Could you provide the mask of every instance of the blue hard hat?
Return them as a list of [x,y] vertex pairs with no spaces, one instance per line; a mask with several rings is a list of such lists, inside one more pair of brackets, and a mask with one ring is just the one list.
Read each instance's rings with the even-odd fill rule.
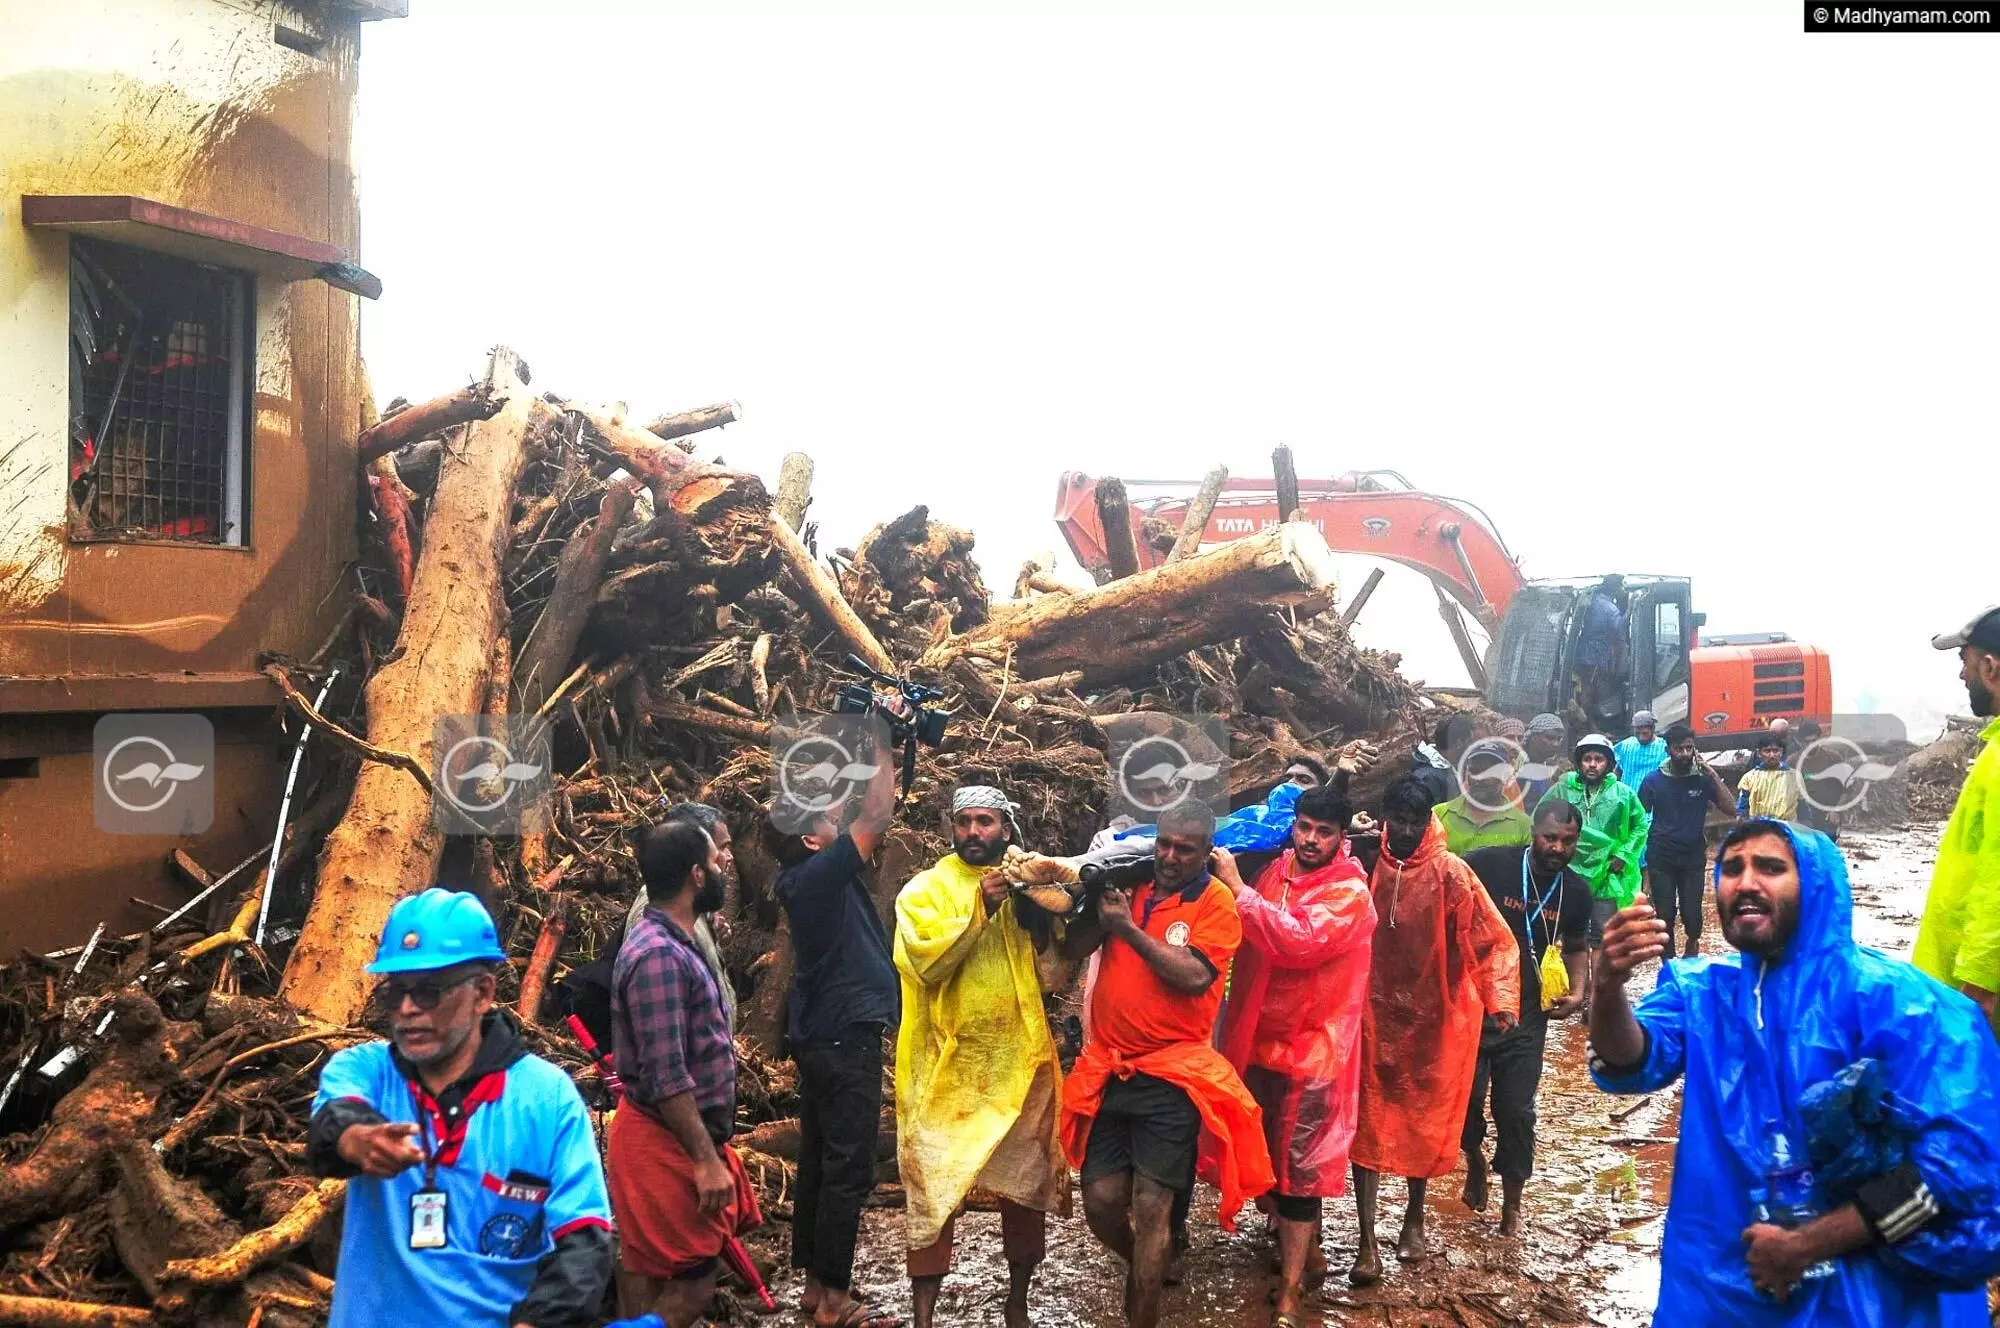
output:
[[472,961],[504,961],[493,920],[475,895],[433,887],[399,901],[390,912],[375,959],[365,971],[375,974],[392,974],[440,969]]

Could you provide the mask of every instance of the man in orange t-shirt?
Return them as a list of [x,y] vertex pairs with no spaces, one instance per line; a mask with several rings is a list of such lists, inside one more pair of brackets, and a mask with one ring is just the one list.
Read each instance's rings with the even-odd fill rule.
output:
[[1190,1182],[1202,1129],[1215,1136],[1215,1180],[1223,1195],[1222,1218],[1227,1225],[1246,1198],[1264,1193],[1273,1182],[1258,1109],[1236,1073],[1211,1042],[1231,960],[1242,938],[1232,892],[1207,874],[1214,822],[1206,809],[1181,806],[1162,814],[1158,825],[1153,881],[1129,892],[1107,888],[1099,897],[1095,919],[1072,927],[1065,945],[1074,957],[1104,946],[1091,999],[1090,1038],[1066,1083],[1062,1124],[1065,1152],[1080,1172],[1087,1220],[1097,1239],[1130,1263],[1126,1297],[1127,1322],[1135,1328],[1154,1328],[1170,1251],[1173,1196]]

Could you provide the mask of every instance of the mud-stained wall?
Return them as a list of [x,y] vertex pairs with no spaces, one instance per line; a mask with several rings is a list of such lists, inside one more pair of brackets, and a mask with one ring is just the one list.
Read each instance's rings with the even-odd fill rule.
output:
[[329,620],[329,592],[353,549],[353,423],[358,419],[357,298],[317,283],[255,278],[255,398],[245,547],[71,542],[66,535],[68,236],[21,225],[22,194],[131,194],[356,250],[357,215],[350,155],[358,24],[335,11],[315,12],[327,41],[315,55],[277,43],[270,0],[71,0],[64,4],[0,4],[0,253],[0,676],[249,671],[261,649],[310,654]]

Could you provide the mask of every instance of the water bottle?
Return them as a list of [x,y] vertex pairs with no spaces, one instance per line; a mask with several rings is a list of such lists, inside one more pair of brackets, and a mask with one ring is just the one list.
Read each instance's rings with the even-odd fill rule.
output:
[[[1802,1160],[1795,1155],[1786,1132],[1781,1128],[1773,1131],[1770,1148],[1771,1167],[1766,1173],[1764,1185],[1752,1187],[1753,1212],[1756,1221],[1786,1228],[1800,1227],[1821,1215],[1819,1206],[1814,1198],[1812,1173]],[[1822,1260],[1809,1266],[1802,1274],[1803,1282],[1832,1277],[1836,1269],[1831,1261]]]

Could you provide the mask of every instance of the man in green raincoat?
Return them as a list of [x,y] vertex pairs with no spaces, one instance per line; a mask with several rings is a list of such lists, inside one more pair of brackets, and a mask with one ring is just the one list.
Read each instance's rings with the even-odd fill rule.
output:
[[1985,610],[1961,630],[1933,638],[1936,649],[1957,651],[1973,714],[1988,721],[1980,736],[1985,744],[1970,769],[1938,850],[1931,887],[1911,963],[1970,997],[1995,1021],[2000,994],[2000,605]]
[[1570,870],[1588,882],[1593,896],[1591,948],[1601,944],[1603,924],[1616,912],[1631,905],[1638,895],[1651,819],[1635,792],[1612,775],[1615,759],[1613,743],[1602,734],[1588,734],[1577,742],[1571,755],[1576,768],[1555,781],[1537,807],[1554,799],[1569,802],[1581,812],[1583,824]]

